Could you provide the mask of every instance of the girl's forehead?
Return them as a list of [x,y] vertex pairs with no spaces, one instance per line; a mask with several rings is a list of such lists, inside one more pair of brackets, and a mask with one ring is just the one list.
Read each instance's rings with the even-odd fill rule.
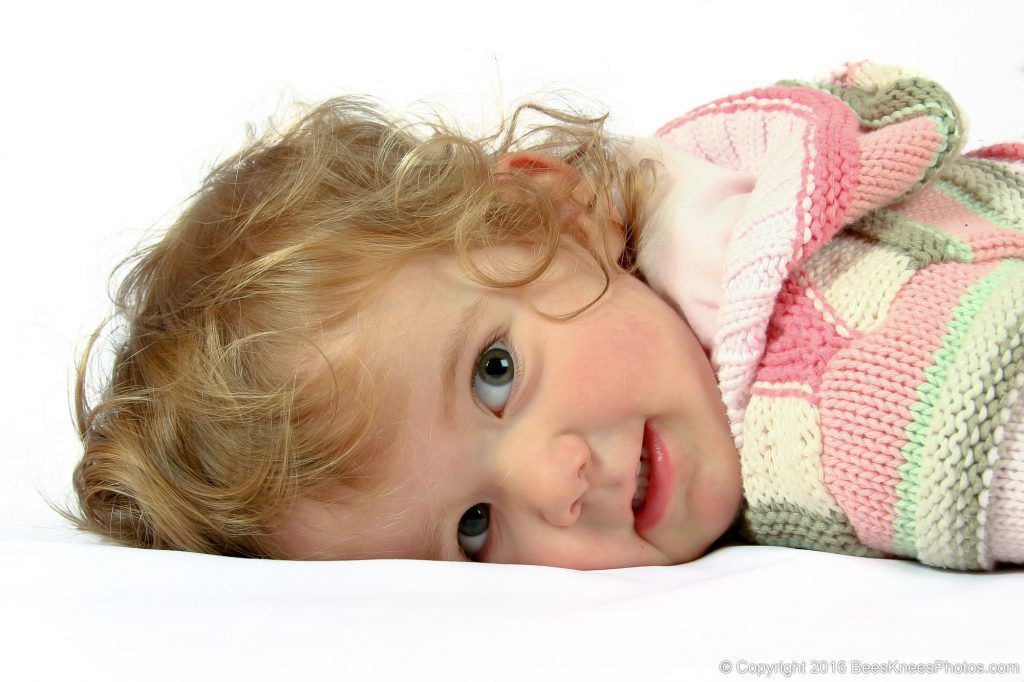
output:
[[431,326],[448,315],[450,311],[480,291],[481,287],[463,274],[454,258],[425,257],[416,259],[402,267],[383,284],[369,306],[365,323],[388,337],[396,332],[395,326],[407,327],[420,320]]
[[[454,336],[468,328],[468,322],[479,321],[481,312],[493,309],[491,296],[499,296],[462,274],[455,258],[423,257],[406,264],[381,286],[359,321],[359,336],[363,340],[359,352],[342,341],[338,348],[342,353],[363,352],[363,360],[373,377],[375,391],[380,397],[379,418],[385,422],[403,423],[409,426],[410,412],[419,401],[412,396],[424,397],[438,391],[440,371],[444,364],[445,350]],[[475,310],[474,320],[467,318],[467,309]]]
[[[402,266],[385,280],[377,290],[366,311],[370,320],[402,320],[420,311],[444,314],[449,308],[463,306],[468,299],[483,297],[496,300],[515,298],[536,287],[532,285],[518,289],[490,287],[474,280],[468,272],[464,271],[455,255],[426,254],[415,258]],[[536,260],[537,256],[523,247],[505,246],[478,250],[472,253],[473,262],[487,275],[502,280],[515,279]]]
[[[573,242],[561,247],[552,265],[534,281],[519,287],[494,287],[475,281],[470,274],[464,271],[455,255],[425,255],[410,260],[383,282],[372,299],[360,324],[381,350],[399,343],[411,351],[413,346],[436,345],[454,337],[457,331],[465,331],[471,319],[502,317],[506,325],[510,319],[508,313],[525,310],[554,317],[566,315],[601,297],[607,281],[601,267],[585,249]],[[535,250],[522,246],[498,246],[472,252],[473,261],[485,275],[504,282],[519,279],[540,258]]]

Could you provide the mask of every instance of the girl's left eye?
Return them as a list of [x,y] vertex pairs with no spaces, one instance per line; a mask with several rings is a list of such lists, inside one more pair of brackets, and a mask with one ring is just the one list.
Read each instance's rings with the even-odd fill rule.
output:
[[473,393],[490,409],[498,416],[501,416],[509,400],[516,372],[514,353],[504,342],[498,341],[488,345],[478,358],[473,378]]
[[458,528],[458,541],[460,548],[467,557],[475,560],[486,544],[489,527],[489,516],[490,506],[485,503],[478,503],[465,512],[460,520]]

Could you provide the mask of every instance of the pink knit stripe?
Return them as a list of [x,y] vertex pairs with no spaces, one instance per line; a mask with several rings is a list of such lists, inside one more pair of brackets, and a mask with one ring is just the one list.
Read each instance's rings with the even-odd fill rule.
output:
[[841,228],[859,170],[857,138],[860,125],[853,111],[839,99],[822,91],[807,88],[779,87],[755,90],[739,96],[717,100],[663,126],[656,134],[675,146],[717,164],[758,174],[760,179],[748,206],[748,211],[734,232],[734,241],[740,245],[725,264],[722,303],[712,347],[712,363],[715,367],[737,447],[743,447],[743,417],[764,345],[766,330],[778,293],[788,273]]
[[1007,142],[984,147],[964,154],[964,156],[994,159],[1017,160],[1024,161],[1024,142]]
[[[849,341],[838,334],[834,325],[837,316],[821,292],[802,273],[798,272],[784,283],[768,328],[764,355],[757,377],[758,382],[782,383],[799,382],[817,391],[826,367],[838,350],[847,346]],[[833,320],[832,325],[824,319],[823,312]],[[815,297],[819,310],[809,296]]]
[[[770,182],[796,171],[795,163],[800,163],[800,178],[810,178],[813,189],[809,196],[802,190],[792,205],[798,207],[792,226],[798,264],[832,236],[843,224],[859,175],[859,122],[854,111],[838,98],[823,91],[797,87],[773,87],[753,90],[734,97],[722,98],[667,123],[656,132],[656,136],[666,138],[680,148],[724,167],[751,172]],[[792,149],[793,118],[802,119],[806,132],[801,149]]]
[[962,204],[958,200],[935,187],[926,187],[908,200],[891,208],[908,219],[933,226],[969,245],[974,252],[974,260],[1024,255],[1024,232],[994,224]]
[[895,205],[891,208],[908,219],[941,228],[945,232],[965,241],[977,231],[991,232],[999,227],[975,212],[968,209],[954,198],[932,186],[928,186],[908,199]]
[[674,129],[714,112],[730,113],[737,111],[782,111],[804,116],[808,115],[815,120],[823,120],[831,114],[841,121],[846,120],[853,124],[855,130],[859,124],[853,111],[840,99],[826,92],[809,88],[778,86],[777,87],[759,88],[736,95],[721,98],[691,111],[667,123],[656,132],[655,136],[664,136]]
[[899,469],[905,462],[904,450],[908,443],[908,427],[916,420],[912,408],[922,401],[917,391],[926,380],[926,370],[934,365],[934,354],[939,348],[962,295],[999,264],[988,263],[969,266],[935,265],[920,271],[909,280],[893,303],[886,321],[871,336],[855,339],[847,349],[840,351],[822,381],[820,407],[823,448],[822,464],[825,484],[858,533],[859,540],[866,545],[887,552],[893,551],[894,506],[899,498],[896,487],[901,481]]
[[936,153],[947,141],[935,119],[921,116],[888,126],[862,136],[860,140],[861,158],[861,176],[847,222],[851,222],[864,215],[870,210],[887,205],[900,196],[921,179],[926,170],[934,165]]
[[770,384],[761,384],[755,383],[750,392],[753,395],[765,396],[774,398],[791,397],[800,398],[813,405],[818,404],[819,400],[817,395],[805,389],[790,387],[776,387]]

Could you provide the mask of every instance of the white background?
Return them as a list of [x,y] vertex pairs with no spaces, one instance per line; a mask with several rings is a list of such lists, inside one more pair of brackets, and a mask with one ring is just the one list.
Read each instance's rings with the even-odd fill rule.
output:
[[[63,501],[78,452],[69,399],[74,360],[87,336],[109,310],[106,279],[115,263],[151,228],[165,226],[211,165],[242,142],[246,121],[258,124],[296,99],[315,100],[339,93],[369,93],[398,109],[423,99],[451,108],[472,128],[493,119],[497,110],[533,93],[565,87],[602,102],[612,113],[610,127],[622,133],[643,133],[705,101],[788,78],[813,78],[861,57],[916,67],[952,91],[971,121],[969,147],[1024,136],[1024,3],[1019,1],[839,2],[597,2],[397,2],[335,2],[7,3],[0,12],[0,223],[5,247],[0,272],[3,307],[0,347],[7,383],[0,395],[4,442],[0,454],[0,531],[7,539],[61,533],[62,523],[41,501],[38,490]],[[12,573],[25,582],[27,628],[47,629],[60,617],[68,640],[77,637],[71,622],[85,614],[58,607],[84,592],[105,603],[100,566],[152,568],[135,553],[82,559],[81,585],[56,577],[63,555],[55,544]],[[938,572],[892,574],[873,561],[816,555],[812,570],[850,566],[873,577],[889,603],[898,603],[905,584],[933,590],[930,606],[905,622],[910,631],[935,625],[966,598],[997,609],[1004,594],[1019,615],[1021,583],[982,583],[959,575],[954,585],[937,579]],[[543,665],[573,669],[558,643],[575,641],[577,653],[597,654],[604,644],[555,629],[580,627],[579,619],[526,624],[544,635]],[[744,622],[762,657],[777,656],[789,633],[783,628],[752,629],[746,605],[735,598],[726,614],[706,605],[709,628]],[[560,593],[563,573],[534,568],[532,587],[508,594],[567,594],[582,587],[575,581]],[[152,626],[174,600],[146,612],[143,576],[128,616],[112,610],[109,624],[138,616]],[[487,615],[473,611],[481,592],[497,590],[506,573],[489,573],[448,620]],[[878,629],[872,612],[851,600],[849,628],[897,639],[899,632]],[[640,570],[625,577],[610,576],[592,589],[614,602],[612,584],[640,586],[660,572]],[[187,613],[209,631],[208,650],[218,652],[217,606],[206,612],[199,605]],[[210,562],[178,565],[180,557],[163,563],[165,574],[201,580]],[[229,570],[209,593],[238,589],[243,605],[262,592],[258,582],[249,593]],[[801,586],[790,578],[786,588],[759,606],[778,617]],[[829,633],[796,612],[786,622],[807,638]],[[735,563],[719,554],[684,576],[688,581]],[[762,548],[779,572],[749,576],[783,581],[788,554]],[[132,640],[136,657],[161,654],[144,648],[150,630],[117,631]],[[614,627],[618,612],[596,608],[590,629]],[[372,604],[359,601],[360,617],[377,617],[386,634],[388,617]],[[52,577],[52,615],[33,601]],[[286,568],[268,565],[245,575],[270,581]],[[943,651],[954,653],[962,623],[948,627]],[[371,562],[346,574],[351,579],[379,571]],[[232,613],[251,624],[268,615],[236,610]],[[23,660],[45,659],[46,645],[37,644]],[[640,621],[623,623],[638,648]],[[65,678],[77,678],[84,668],[68,663]],[[934,647],[918,642],[921,657],[935,655]],[[162,637],[186,632],[163,624]],[[446,637],[435,631],[427,641],[443,645]],[[820,653],[853,653],[841,647]],[[1006,643],[989,639],[996,652]]]

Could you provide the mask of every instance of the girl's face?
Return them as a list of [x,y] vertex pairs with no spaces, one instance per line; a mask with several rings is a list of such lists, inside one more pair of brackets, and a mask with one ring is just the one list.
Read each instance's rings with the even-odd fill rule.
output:
[[[301,499],[279,525],[281,550],[294,559],[428,558],[546,565],[590,569],[682,563],[699,557],[735,520],[741,500],[739,463],[716,381],[706,355],[679,314],[639,280],[623,272],[614,273],[609,289],[594,306],[567,322],[541,316],[571,313],[594,299],[605,284],[599,267],[580,245],[568,240],[558,261],[541,280],[519,290],[488,289],[463,275],[454,257],[424,256],[400,270],[361,322],[374,333],[374,357],[368,360],[384,391],[383,420],[400,425],[397,447],[375,465],[385,481],[383,497],[362,496],[338,486],[333,503]],[[522,259],[527,252],[515,246],[478,251],[477,260],[487,271]]]

